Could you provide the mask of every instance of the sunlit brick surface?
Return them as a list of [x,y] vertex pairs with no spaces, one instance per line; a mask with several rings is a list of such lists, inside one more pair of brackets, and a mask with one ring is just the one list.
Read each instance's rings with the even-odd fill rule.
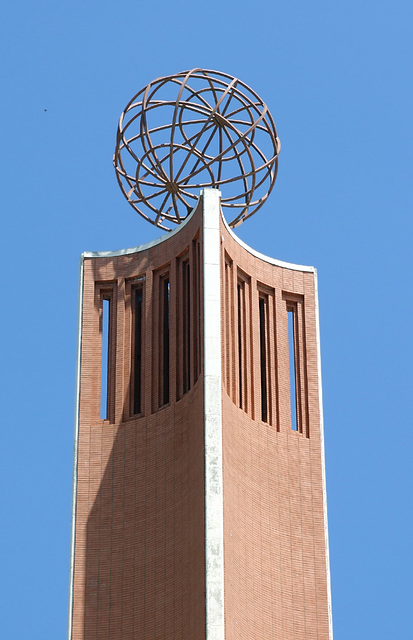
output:
[[[203,366],[210,353],[203,354],[203,310],[202,199],[196,211],[179,232],[152,247],[126,255],[85,257],[84,265],[74,573],[71,640],[213,640],[207,636],[205,594],[206,572],[205,527],[205,489],[204,394]],[[252,255],[221,222],[219,234],[221,262],[221,316],[224,575],[225,635],[218,640],[329,640],[329,606],[323,489],[322,442],[319,393],[315,275],[312,269],[278,265]],[[142,339],[142,414],[133,416],[133,287],[137,281],[143,288]],[[112,309],[107,419],[100,419],[101,373],[101,291],[110,292]],[[295,336],[298,426],[292,423],[287,310],[293,303],[298,311]],[[163,407],[163,359],[162,276],[169,278],[169,402]],[[263,343],[259,306],[260,295],[265,301],[266,414],[262,414],[263,373],[260,367]],[[189,264],[189,294],[182,276],[184,262]]]
[[[244,249],[222,224],[222,260],[223,334],[222,345],[224,370],[223,427],[224,525],[226,640],[327,640],[329,636],[327,579],[323,500],[323,485],[321,453],[314,273],[276,266],[258,258]],[[302,434],[291,428],[291,412],[286,299],[303,300],[304,317],[300,348],[304,395],[301,399],[306,417]],[[259,291],[270,292],[270,343],[271,373],[269,422],[261,421],[261,393],[259,319]],[[236,286],[238,276],[248,282],[246,365],[245,369],[247,402],[244,409],[239,408],[239,364],[238,360]],[[230,268],[233,276],[225,278],[225,268]]]

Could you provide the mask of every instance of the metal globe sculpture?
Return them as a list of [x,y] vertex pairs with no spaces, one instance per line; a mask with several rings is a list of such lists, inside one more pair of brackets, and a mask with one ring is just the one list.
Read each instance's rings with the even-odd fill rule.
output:
[[127,200],[140,215],[162,229],[171,230],[175,224],[180,224],[191,212],[199,196],[199,190],[205,186],[220,189],[222,193],[221,206],[230,218],[229,225],[235,227],[256,212],[266,200],[274,185],[276,177],[280,145],[273,119],[265,104],[254,91],[241,81],[227,74],[210,70],[194,69],[154,80],[133,97],[126,107],[119,120],[114,161],[118,182]]

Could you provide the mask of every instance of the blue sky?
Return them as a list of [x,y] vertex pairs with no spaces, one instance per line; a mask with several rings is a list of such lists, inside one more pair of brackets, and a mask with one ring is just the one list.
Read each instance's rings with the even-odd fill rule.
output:
[[1,223],[3,280],[1,381],[2,418],[0,638],[17,640],[65,638],[67,613],[79,255],[86,250],[111,250],[137,245],[157,237],[159,231],[138,218],[119,191],[112,164],[118,116],[131,97],[153,78],[195,67],[218,69],[238,77],[259,93],[272,112],[282,144],[276,187],[263,209],[236,232],[256,250],[279,259],[317,266],[319,278],[327,477],[334,630],[336,640],[407,638],[411,634],[412,514],[412,408],[412,185],[412,85],[411,78],[413,5],[406,0],[285,2],[258,0],[246,6],[234,1],[161,2],[15,0],[2,8],[0,51],[2,85],[1,114]]

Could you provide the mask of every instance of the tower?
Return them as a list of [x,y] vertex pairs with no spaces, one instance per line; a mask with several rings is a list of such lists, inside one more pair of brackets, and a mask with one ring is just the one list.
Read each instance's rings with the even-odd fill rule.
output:
[[[264,202],[275,181],[279,142],[266,106],[240,81],[215,72],[196,70],[152,82],[130,102],[120,120],[115,161],[119,183],[133,206],[160,227],[177,222],[176,229],[149,244],[124,251],[82,254],[80,282],[79,355],[76,425],[72,557],[68,639],[263,640],[332,640],[325,488],[316,269],[281,262],[258,254],[238,239],[221,214],[225,205],[237,212],[232,224],[239,224]],[[172,105],[169,143],[164,143],[166,126],[160,121],[149,125],[151,114]],[[163,94],[171,84],[177,97],[169,104]],[[240,185],[233,185],[228,167],[233,162]],[[257,144],[263,134],[269,138],[270,153]],[[137,166],[133,172],[126,164],[132,159]],[[208,189],[202,171],[211,179]]]

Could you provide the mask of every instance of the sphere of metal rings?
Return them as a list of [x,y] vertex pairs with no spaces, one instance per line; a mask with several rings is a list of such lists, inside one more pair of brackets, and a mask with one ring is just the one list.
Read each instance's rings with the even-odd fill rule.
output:
[[169,230],[184,220],[192,210],[199,196],[200,188],[213,187],[221,190],[221,206],[230,219],[229,226],[235,227],[256,212],[266,200],[274,185],[276,177],[280,144],[272,117],[267,107],[255,92],[239,80],[227,74],[210,70],[194,69],[154,80],[133,97],[120,117],[114,159],[114,164],[119,184],[127,200],[140,215],[160,228]]

